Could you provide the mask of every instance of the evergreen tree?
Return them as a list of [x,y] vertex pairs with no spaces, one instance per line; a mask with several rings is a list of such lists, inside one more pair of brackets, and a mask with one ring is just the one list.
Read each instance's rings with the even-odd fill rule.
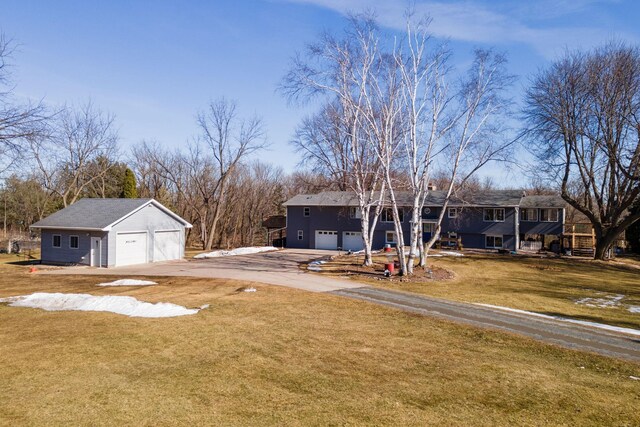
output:
[[127,168],[125,172],[123,181],[122,192],[120,196],[122,198],[138,198],[137,189],[135,175],[131,169]]

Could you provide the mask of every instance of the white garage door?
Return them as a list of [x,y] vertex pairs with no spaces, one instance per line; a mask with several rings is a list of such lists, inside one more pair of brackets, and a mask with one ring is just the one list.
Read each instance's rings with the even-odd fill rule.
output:
[[350,250],[351,251],[361,251],[364,247],[364,243],[362,237],[362,233],[360,232],[345,231],[343,234],[343,244],[342,249],[346,251]]
[[337,231],[332,231],[318,230],[316,231],[315,248],[319,249],[336,250],[337,248]]
[[147,232],[133,232],[131,233],[118,233],[116,237],[116,266],[120,266],[147,263]]
[[177,230],[172,230],[170,231],[156,231],[154,234],[154,251],[153,262],[180,259],[181,257],[180,232]]

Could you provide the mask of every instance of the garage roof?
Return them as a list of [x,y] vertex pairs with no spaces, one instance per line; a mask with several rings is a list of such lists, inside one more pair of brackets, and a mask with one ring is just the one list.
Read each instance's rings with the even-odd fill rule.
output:
[[73,229],[84,230],[107,231],[111,226],[151,203],[184,224],[188,228],[192,227],[189,223],[153,199],[146,198],[142,199],[114,199],[85,198],[33,224],[30,228],[49,229]]

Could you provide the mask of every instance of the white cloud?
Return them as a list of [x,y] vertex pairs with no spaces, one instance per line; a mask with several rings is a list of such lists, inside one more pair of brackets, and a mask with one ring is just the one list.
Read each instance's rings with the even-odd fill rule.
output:
[[[588,26],[536,27],[525,22],[537,18],[542,20],[578,12],[599,0],[556,1],[552,2],[546,1],[534,6],[516,6],[505,12],[477,3],[462,1],[448,3],[431,1],[415,4],[416,16],[430,16],[433,20],[429,29],[435,36],[458,41],[489,44],[520,43],[529,45],[541,55],[547,58],[551,58],[562,52],[566,48],[589,47],[610,39],[617,35],[608,30]],[[386,27],[396,29],[404,29],[404,13],[408,3],[382,0],[287,0],[292,2],[316,5],[344,14],[368,10],[376,11],[379,22]]]

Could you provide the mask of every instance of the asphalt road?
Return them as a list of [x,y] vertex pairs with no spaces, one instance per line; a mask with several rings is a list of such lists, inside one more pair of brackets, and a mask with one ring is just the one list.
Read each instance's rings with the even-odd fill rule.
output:
[[414,294],[370,287],[355,288],[332,291],[333,294],[391,307],[402,310],[484,328],[494,329],[526,336],[540,341],[578,350],[591,352],[636,362],[640,362],[640,337],[552,320],[473,305],[426,297]]

